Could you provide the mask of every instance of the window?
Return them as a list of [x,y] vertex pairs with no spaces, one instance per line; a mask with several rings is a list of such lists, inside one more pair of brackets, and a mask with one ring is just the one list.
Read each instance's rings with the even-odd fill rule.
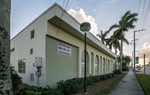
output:
[[95,75],[98,75],[98,71],[99,67],[98,69],[99,63],[99,59],[98,55],[96,55],[95,60]]
[[35,38],[34,37],[34,30],[32,30],[31,33],[31,39]]
[[[83,50],[81,58],[81,77],[84,77],[84,62],[85,54],[84,56],[85,52]],[[89,76],[89,56],[87,51],[86,54],[86,76]]]
[[30,81],[33,82],[34,80],[34,74],[30,74]]
[[25,73],[25,68],[26,70],[25,65],[25,59],[21,59],[23,60],[18,60],[18,72],[21,73]]
[[105,74],[105,58],[103,58],[103,74]]
[[30,54],[33,54],[33,48],[30,49]]
[[110,61],[108,59],[108,66],[107,70],[108,68],[108,72],[109,74],[109,69]]
[[94,68],[94,65],[93,67],[94,63],[94,54],[95,53],[91,52],[91,62],[90,66],[91,68],[91,72],[90,72],[93,76],[94,74],[94,70],[93,72]]

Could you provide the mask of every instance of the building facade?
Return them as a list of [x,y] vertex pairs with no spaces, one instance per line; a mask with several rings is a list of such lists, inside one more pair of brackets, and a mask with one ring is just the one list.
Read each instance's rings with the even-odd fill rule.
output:
[[[41,75],[39,78],[38,85],[43,87],[47,85],[54,86],[55,86],[57,81],[69,79],[77,77],[83,77],[84,73],[84,34],[80,29],[80,23],[70,15],[61,7],[57,4],[56,3],[53,5],[33,21],[18,34],[13,38],[11,40],[11,62],[12,66],[14,66],[17,72],[22,78],[23,82],[28,84],[31,85],[37,85],[37,78],[35,72],[37,71],[36,67],[33,66],[35,62],[35,58],[41,58]],[[110,51],[105,45],[90,33],[87,33],[87,53],[86,51],[87,58],[86,62],[87,68],[87,76],[101,75],[103,74],[112,73],[114,69],[114,64],[115,54]]]

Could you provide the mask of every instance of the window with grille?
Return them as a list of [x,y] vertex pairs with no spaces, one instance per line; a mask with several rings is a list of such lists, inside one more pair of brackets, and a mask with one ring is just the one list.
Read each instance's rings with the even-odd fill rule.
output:
[[105,74],[105,58],[103,58],[103,74]]
[[95,75],[98,75],[98,71],[99,67],[98,69],[99,63],[99,59],[98,55],[96,55],[95,60]]
[[23,60],[18,60],[18,72],[21,73],[25,73],[26,72],[25,68],[26,69],[25,63],[26,65],[25,60],[26,59],[21,59]]
[[[84,56],[85,52],[85,51],[82,52],[81,61],[81,77],[84,77],[84,67],[85,65],[84,63],[85,59],[84,61],[85,55]],[[89,76],[89,56],[87,51],[86,54],[86,76]]]
[[30,54],[33,54],[33,48],[30,49]]
[[34,81],[34,74],[30,74],[30,80],[31,82]]
[[31,33],[31,39],[35,38],[34,37],[34,30],[32,30]]

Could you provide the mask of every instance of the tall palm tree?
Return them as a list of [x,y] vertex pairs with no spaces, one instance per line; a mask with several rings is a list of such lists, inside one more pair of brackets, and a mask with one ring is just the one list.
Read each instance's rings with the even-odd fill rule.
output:
[[125,32],[129,30],[129,29],[133,29],[135,27],[134,22],[135,22],[139,19],[136,18],[138,14],[136,13],[132,13],[129,11],[127,11],[121,18],[118,24],[115,24],[110,27],[109,31],[113,30],[114,28],[115,30],[114,34],[119,36],[117,36],[118,38],[121,42],[120,58],[120,70],[122,73],[122,57],[123,53],[122,55],[123,49],[123,43],[125,40],[123,39],[125,39],[124,35],[125,37]]
[[[129,64],[131,61],[131,57],[127,55],[123,55],[122,58],[122,62],[126,64],[124,65],[129,65]],[[120,57],[118,57],[118,61],[120,62]]]
[[[120,52],[120,44],[118,38],[119,37],[115,37],[117,36],[113,34],[109,39],[106,39],[106,45],[108,45],[110,50],[112,50],[112,46],[115,50],[115,55],[117,55],[117,48]],[[115,71],[116,69],[117,57],[116,59],[115,57]]]
[[10,73],[10,8],[11,0],[0,0],[0,95],[13,95],[12,90],[11,76]]
[[106,44],[106,37],[109,32],[110,31],[107,31],[103,33],[102,29],[99,34],[96,35],[101,39],[101,40],[103,44]]
[[131,61],[131,57],[127,55],[125,57],[124,55],[124,60],[127,65],[129,65],[129,64]]

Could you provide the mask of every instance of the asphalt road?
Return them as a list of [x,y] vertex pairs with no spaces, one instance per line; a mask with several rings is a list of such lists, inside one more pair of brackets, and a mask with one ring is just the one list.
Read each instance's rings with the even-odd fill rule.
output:
[[[136,70],[139,71],[134,73],[138,74],[144,74],[144,69],[140,69],[142,70]],[[145,74],[150,74],[150,68],[146,68],[148,69],[145,69]]]

